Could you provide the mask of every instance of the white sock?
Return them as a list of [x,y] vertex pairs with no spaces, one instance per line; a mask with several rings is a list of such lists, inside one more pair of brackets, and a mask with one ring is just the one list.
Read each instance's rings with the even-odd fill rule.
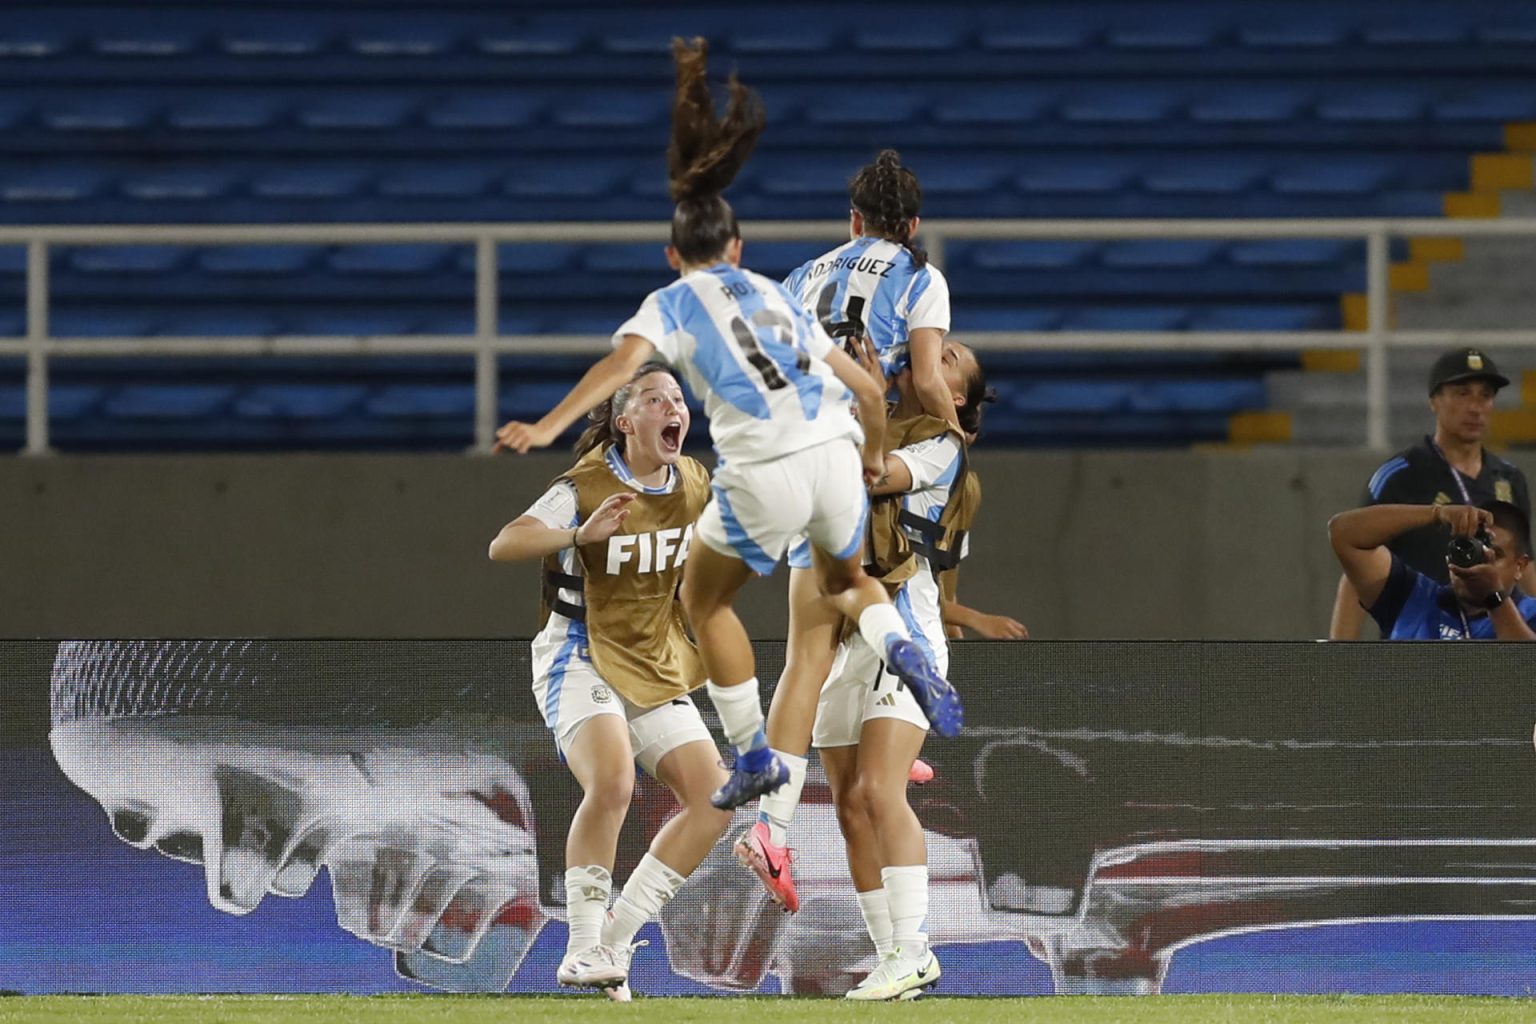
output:
[[789,781],[773,792],[759,799],[759,820],[769,825],[770,841],[777,846],[785,846],[787,838],[787,830],[799,803],[807,772],[808,757],[792,755],[778,750],[774,751],[789,770]]
[[602,942],[615,946],[626,946],[632,943],[635,935],[644,924],[656,916],[665,904],[675,896],[686,879],[647,852],[628,880],[608,916],[602,931]]
[[565,875],[567,900],[566,913],[568,928],[567,955],[598,945],[611,891],[611,876],[608,870],[598,865],[586,865],[567,868]]
[[880,602],[867,606],[858,618],[858,628],[862,637],[881,658],[885,657],[890,642],[894,639],[911,640],[910,634],[900,614],[891,603]]
[[856,893],[862,915],[878,956],[882,959],[889,955],[894,947],[892,936],[892,919],[886,891],[882,888],[866,892]]
[[718,686],[712,682],[707,683],[707,690],[719,717],[727,739],[739,750],[747,749],[755,737],[762,729],[764,721],[761,705],[758,679],[754,676],[743,683],[732,686]]
[[908,958],[921,958],[927,951],[926,919],[928,908],[928,869],[926,865],[886,867],[882,869],[882,880],[887,898],[892,926],[892,942],[901,956]]

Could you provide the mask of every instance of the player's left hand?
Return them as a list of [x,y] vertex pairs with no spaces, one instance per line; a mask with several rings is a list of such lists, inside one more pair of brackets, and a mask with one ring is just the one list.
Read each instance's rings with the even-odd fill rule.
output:
[[1499,574],[1495,566],[1489,563],[1468,567],[1463,567],[1452,564],[1447,565],[1449,573],[1463,582],[1468,596],[1475,600],[1480,600],[1500,590]]
[[884,453],[878,450],[872,451],[866,446],[861,450],[863,466],[863,478],[866,487],[873,487],[883,480],[886,474]]
[[1029,639],[1028,629],[1020,622],[1008,616],[982,613],[972,623],[973,630],[981,637],[987,639]]
[[868,335],[864,335],[851,340],[850,347],[851,353],[859,364],[882,389],[888,390],[888,384],[875,347]]
[[538,424],[529,424],[513,421],[505,424],[497,430],[493,451],[504,449],[522,454],[533,448],[545,448],[555,440],[554,433]]

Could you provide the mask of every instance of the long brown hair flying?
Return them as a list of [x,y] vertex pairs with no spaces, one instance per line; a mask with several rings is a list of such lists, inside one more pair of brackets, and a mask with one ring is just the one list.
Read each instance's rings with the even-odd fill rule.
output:
[[741,170],[767,123],[761,98],[732,74],[728,81],[728,102],[724,118],[718,117],[707,77],[708,43],[702,37],[689,40],[673,38],[672,49],[676,75],[671,138],[668,150],[669,192],[676,205],[671,226],[671,243],[685,263],[700,264],[719,256],[731,241],[741,236],[734,211],[721,195]]

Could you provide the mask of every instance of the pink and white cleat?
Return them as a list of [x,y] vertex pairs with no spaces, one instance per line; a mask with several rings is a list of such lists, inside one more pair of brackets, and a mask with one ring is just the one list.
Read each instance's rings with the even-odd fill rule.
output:
[[799,900],[792,874],[792,856],[788,848],[774,845],[771,841],[769,828],[766,823],[758,821],[733,844],[737,860],[756,874],[774,901],[782,906],[787,913],[796,913],[799,908]]

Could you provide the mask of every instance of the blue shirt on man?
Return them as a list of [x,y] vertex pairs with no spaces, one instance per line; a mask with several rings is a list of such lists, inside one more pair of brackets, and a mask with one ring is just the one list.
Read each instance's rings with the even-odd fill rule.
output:
[[[1380,627],[1384,638],[1392,640],[1414,640],[1496,639],[1494,626],[1487,612],[1466,613],[1450,586],[1440,584],[1411,568],[1394,554],[1389,576],[1377,601],[1368,611]],[[1517,588],[1510,596],[1522,617],[1536,630],[1536,598],[1524,595]]]

